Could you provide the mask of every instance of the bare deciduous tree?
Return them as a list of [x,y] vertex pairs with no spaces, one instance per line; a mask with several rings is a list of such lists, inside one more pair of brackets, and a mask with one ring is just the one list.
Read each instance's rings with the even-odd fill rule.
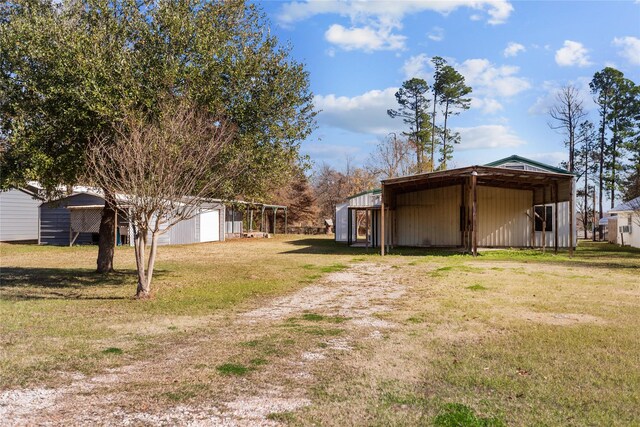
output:
[[412,144],[410,144],[407,138],[398,138],[395,133],[390,133],[386,138],[381,139],[375,150],[370,156],[367,168],[370,171],[380,179],[385,179],[408,175],[412,173],[416,170],[416,165],[411,158]]
[[[158,237],[168,231],[179,222],[197,215],[204,204],[220,191],[233,179],[243,172],[244,165],[238,151],[232,151],[230,145],[234,132],[230,125],[184,103],[164,103],[158,120],[151,121],[146,117],[136,113],[128,114],[123,123],[119,125],[114,140],[99,137],[88,153],[88,176],[95,184],[116,195],[119,204],[127,208],[129,221],[133,228],[138,281],[136,296],[140,298],[149,298],[157,251]],[[145,247],[150,236],[151,242],[148,259],[145,266]]]
[[581,121],[587,114],[584,110],[583,105],[583,101],[577,88],[571,85],[568,85],[561,88],[556,97],[556,104],[549,111],[550,117],[556,121],[548,124],[552,129],[559,130],[567,136],[566,144],[569,150],[569,159],[568,170],[574,173],[575,165],[575,155],[576,133],[578,126]]

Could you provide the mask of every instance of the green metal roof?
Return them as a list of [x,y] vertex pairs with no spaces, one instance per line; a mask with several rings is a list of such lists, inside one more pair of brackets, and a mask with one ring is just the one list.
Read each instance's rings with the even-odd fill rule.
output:
[[380,188],[376,189],[363,191],[354,195],[348,197],[347,199],[351,199],[367,194],[377,194],[381,193],[382,190]]
[[484,166],[495,167],[511,162],[518,162],[530,165],[531,166],[540,168],[551,172],[563,174],[571,174],[571,172],[561,168],[556,167],[546,164],[529,159],[517,155],[513,155],[508,157],[485,164]]

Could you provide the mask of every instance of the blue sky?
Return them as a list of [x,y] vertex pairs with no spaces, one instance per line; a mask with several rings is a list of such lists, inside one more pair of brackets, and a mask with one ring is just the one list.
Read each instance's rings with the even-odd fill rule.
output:
[[403,81],[413,77],[424,77],[429,83],[432,72],[429,61],[432,56],[441,56],[462,73],[473,90],[472,108],[450,120],[450,125],[462,134],[462,143],[456,147],[450,167],[484,163],[514,154],[556,165],[567,157],[562,136],[547,126],[550,119],[547,113],[559,88],[570,83],[581,89],[591,120],[598,120],[587,84],[595,72],[607,66],[614,66],[640,85],[640,1],[501,1],[461,0],[433,1],[266,1],[260,3],[272,24],[271,30],[283,42],[291,42],[293,58],[307,65],[316,106],[320,111],[317,131],[302,144],[302,153],[310,155],[316,165],[324,162],[343,169],[349,156],[353,165],[364,165],[381,136],[404,130],[401,120],[387,118],[386,109],[397,107],[394,94]]

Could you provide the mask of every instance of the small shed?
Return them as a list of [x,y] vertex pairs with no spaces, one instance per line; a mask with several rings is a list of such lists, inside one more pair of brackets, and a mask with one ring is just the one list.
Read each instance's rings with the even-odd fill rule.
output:
[[336,240],[358,245],[380,247],[383,252],[386,246],[437,247],[461,247],[476,253],[478,247],[529,247],[574,248],[576,240],[575,213],[575,176],[567,171],[517,156],[512,156],[483,166],[479,165],[383,180],[381,189],[353,196],[336,208]]
[[25,188],[12,188],[8,190],[0,192],[0,242],[37,242],[39,231],[39,206],[43,201],[35,192]]
[[[105,201],[101,194],[91,191],[84,191],[50,202],[43,203],[40,207],[40,230],[39,243],[45,245],[97,244],[99,236],[99,228]],[[224,205],[217,199],[209,202],[203,203],[198,214],[191,218],[182,221],[160,236],[158,241],[158,245],[184,244],[219,241],[224,240]],[[128,207],[120,202],[117,207],[118,226],[116,230],[116,244],[121,245],[133,245],[133,231],[128,221]]]
[[277,234],[279,232],[286,234],[288,228],[287,215],[288,207],[283,205],[265,204],[235,200],[228,203],[226,209],[225,231],[227,239],[245,237],[255,237],[259,235]]
[[381,200],[381,189],[371,189],[373,190],[364,191],[349,197],[346,202],[336,206],[335,231],[335,240],[338,242],[344,242],[350,245],[358,245],[367,246],[375,243],[370,240],[376,237],[371,231],[371,227],[376,225],[374,224],[378,216],[374,213],[379,211]]

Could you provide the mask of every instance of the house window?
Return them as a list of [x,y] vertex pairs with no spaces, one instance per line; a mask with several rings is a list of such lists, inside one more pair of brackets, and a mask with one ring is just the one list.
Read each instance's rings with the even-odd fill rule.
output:
[[553,211],[552,206],[535,206],[535,231],[540,233],[543,229],[543,220],[546,207],[546,226],[545,231],[549,232],[553,230]]

